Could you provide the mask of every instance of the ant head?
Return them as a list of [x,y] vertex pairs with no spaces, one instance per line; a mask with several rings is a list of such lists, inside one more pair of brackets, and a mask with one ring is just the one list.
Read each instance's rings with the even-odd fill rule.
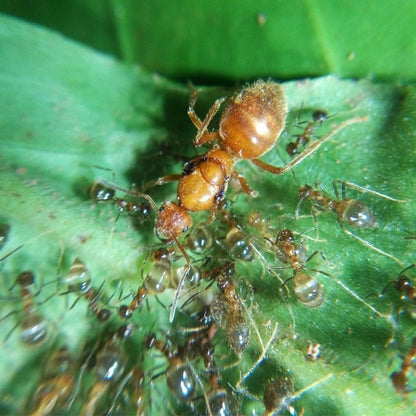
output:
[[159,211],[155,228],[156,234],[160,239],[165,240],[172,241],[188,230],[192,224],[192,218],[186,210],[180,206],[170,201],[163,204]]
[[27,271],[20,273],[16,280],[16,283],[23,287],[26,287],[31,285],[34,284],[34,280],[35,280],[34,274],[30,271]]
[[328,119],[328,114],[326,111],[322,110],[315,110],[312,114],[312,118],[314,122],[318,123],[319,125],[321,124]]
[[294,237],[293,233],[291,230],[287,229],[284,229],[280,230],[277,236],[277,242],[289,242],[293,241]]
[[299,188],[298,192],[300,201],[301,200],[304,200],[308,198],[313,190],[313,189],[310,185],[306,185],[304,186]]
[[115,195],[115,190],[109,187],[102,184],[98,181],[95,181],[88,189],[88,193],[92,200],[96,202],[101,202],[110,201],[114,199]]

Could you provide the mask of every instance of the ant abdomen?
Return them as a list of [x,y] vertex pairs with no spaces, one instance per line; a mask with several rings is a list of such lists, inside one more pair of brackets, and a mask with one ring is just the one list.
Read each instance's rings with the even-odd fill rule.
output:
[[254,258],[254,251],[245,233],[241,231],[238,227],[233,227],[227,234],[226,239],[226,243],[231,259],[235,260],[238,259],[245,261],[252,261]]
[[169,388],[172,393],[178,400],[183,401],[187,401],[191,399],[194,393],[196,384],[194,374],[192,369],[189,365],[185,363],[179,358],[172,358],[166,375],[167,383]]
[[263,400],[266,410],[266,415],[280,414],[282,410],[287,409],[290,404],[292,397],[294,393],[294,388],[292,380],[287,377],[278,380],[274,380],[269,383],[266,387],[264,393]]
[[325,299],[324,294],[322,287],[316,279],[309,275],[304,273],[299,272],[295,275],[293,285],[294,293],[299,302],[310,308],[318,307],[322,305]]
[[242,90],[230,100],[230,102],[225,108],[221,118],[219,131],[220,135],[223,140],[226,147],[239,158],[248,159],[254,159],[259,157],[268,152],[273,146],[284,128],[287,111],[287,106],[282,87],[278,84],[274,82],[270,82],[258,81]]
[[115,382],[121,376],[124,371],[125,367],[127,363],[127,359],[118,346],[113,342],[109,342],[97,355],[97,360],[96,365],[97,375],[100,380],[110,382],[108,381]]
[[168,360],[169,364],[166,374],[167,385],[174,396],[180,401],[186,402],[192,398],[195,390],[196,382],[194,371],[190,365],[188,364],[180,357],[178,352],[174,353],[170,351],[168,345],[163,343],[157,339],[155,333],[148,333],[144,339],[144,344],[147,349],[155,348],[161,352],[166,358]]
[[231,416],[233,413],[232,404],[230,400],[229,396],[226,390],[222,388],[220,388],[210,392],[208,395],[208,403],[209,409],[206,414],[212,416]]
[[240,354],[244,351],[248,344],[250,339],[250,331],[246,321],[243,314],[239,314],[235,315],[231,314],[227,321],[226,329],[227,333],[227,339],[229,344],[234,351],[238,354]]
[[171,287],[176,289],[179,285],[182,277],[185,276],[184,286],[189,288],[196,287],[202,278],[200,269],[196,265],[191,264],[189,268],[185,265],[180,267],[176,269],[174,275],[172,276]]
[[162,257],[154,261],[151,269],[148,273],[145,279],[143,284],[149,294],[153,295],[156,294],[163,293],[171,279],[171,268],[172,268],[170,260],[166,257]]
[[68,286],[68,291],[73,292],[84,293],[88,291],[91,287],[91,277],[89,272],[85,264],[81,261],[79,257],[76,257],[74,261],[69,270],[68,274],[64,277],[63,282]]
[[376,226],[376,221],[372,212],[367,206],[360,201],[355,199],[346,199],[340,202],[338,206],[335,207],[334,211],[338,216],[340,220],[354,227],[359,228],[370,228]]
[[0,224],[0,249],[6,244],[10,230],[10,226],[7,224]]
[[20,293],[23,303],[23,315],[20,324],[20,338],[23,343],[29,346],[37,346],[43,343],[47,340],[49,333],[49,325],[45,319],[38,313],[38,306],[34,302],[33,295],[30,290],[29,287],[35,283],[35,275],[30,271],[26,271],[21,273],[20,273],[16,280],[16,284],[20,285]]
[[20,325],[21,329],[20,337],[23,343],[30,346],[33,345],[38,345],[42,343],[47,339],[48,335],[48,326],[46,322],[43,317],[38,314],[35,307],[31,307],[30,309],[26,310],[23,318]]
[[208,227],[204,225],[200,225],[193,228],[189,234],[187,238],[187,244],[190,249],[191,250],[197,253],[200,253],[208,249],[212,246],[213,240],[213,236],[211,231]]

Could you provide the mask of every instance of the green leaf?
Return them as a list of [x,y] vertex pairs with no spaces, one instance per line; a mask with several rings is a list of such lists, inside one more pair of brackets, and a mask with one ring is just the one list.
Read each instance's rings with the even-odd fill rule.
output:
[[[403,355],[408,354],[414,333],[414,304],[405,301],[391,283],[404,267],[414,263],[414,229],[415,95],[414,88],[378,84],[367,81],[344,81],[332,76],[309,81],[295,81],[283,84],[290,111],[285,132],[264,160],[282,167],[289,159],[284,146],[305,128],[313,110],[324,109],[331,117],[316,129],[314,140],[330,132],[343,121],[368,116],[368,121],[345,127],[294,169],[295,174],[272,175],[244,161],[236,166],[259,196],[253,199],[231,187],[227,193],[228,209],[242,225],[247,240],[261,253],[251,262],[237,261],[235,283],[246,308],[251,335],[248,347],[239,358],[229,347],[224,324],[220,326],[213,339],[216,360],[221,369],[222,386],[239,387],[234,395],[244,414],[264,411],[262,396],[268,381],[288,376],[293,382],[295,391],[307,390],[292,401],[296,411],[314,415],[413,414],[415,395],[414,391],[405,399],[394,391],[389,374],[400,369]],[[28,408],[48,357],[62,345],[67,345],[81,367],[82,352],[125,322],[115,315],[120,304],[130,302],[151,265],[149,254],[162,244],[153,235],[153,218],[138,227],[124,212],[115,224],[118,208],[110,203],[95,204],[88,199],[86,189],[98,176],[127,188],[133,183],[141,185],[164,174],[181,173],[183,162],[197,153],[191,142],[196,132],[186,115],[189,89],[135,67],[128,67],[42,29],[5,17],[0,18],[0,107],[4,116],[0,122],[0,222],[11,226],[8,240],[0,253],[4,257],[17,247],[23,247],[2,260],[0,287],[1,350],[0,383],[3,413],[15,414]],[[164,376],[151,378],[168,366],[164,357],[143,349],[143,337],[152,330],[162,341],[169,330],[173,346],[186,338],[183,328],[197,325],[181,305],[172,326],[168,321],[174,290],[168,290],[159,298],[165,307],[152,298],[131,318],[136,330],[123,346],[128,358],[128,369],[137,363],[144,368],[153,413],[190,413],[188,405],[176,402],[167,389]],[[274,237],[278,229],[291,228],[311,254],[316,250],[322,251],[306,264],[306,270],[322,284],[326,300],[320,308],[307,308],[293,296],[292,272],[271,253],[262,233],[248,225],[248,214],[257,211],[265,217]],[[377,218],[377,228],[358,230],[339,226],[333,213],[322,212],[313,218],[308,200],[300,206],[300,218],[295,218],[299,185],[321,183],[332,197],[331,182],[336,179],[353,183],[407,202],[399,202],[368,192],[347,189],[348,197],[357,198],[370,207]],[[38,289],[33,298],[46,322],[51,325],[49,340],[41,346],[29,348],[19,340],[23,312],[18,287],[12,287],[18,274],[25,270],[34,271]],[[77,256],[89,269],[94,287],[102,289],[101,307],[109,307],[114,313],[109,323],[103,324],[88,310],[88,300],[66,293],[61,281]],[[215,259],[201,266],[206,272],[230,258],[224,242],[229,227],[220,214],[211,227],[218,242],[202,256],[212,255]],[[79,413],[95,381],[94,369],[88,369],[75,376],[80,384],[68,413]],[[222,89],[202,89],[196,110],[202,117],[215,98],[226,94]],[[175,183],[149,190],[158,204],[176,198]],[[197,385],[197,397],[210,389],[201,358],[191,361],[203,387]],[[119,381],[108,390],[108,396],[96,409],[102,413],[113,404],[115,392],[124,391]],[[304,360],[308,342],[321,345],[322,355],[315,363]],[[195,225],[206,222],[209,213],[194,215]],[[200,264],[201,257],[191,253],[194,264]],[[194,402],[198,410],[204,407],[204,399]],[[415,285],[414,270],[407,271]],[[189,298],[183,293],[180,305]],[[208,291],[217,293],[215,283]],[[134,412],[132,404],[127,405],[128,412]],[[199,308],[194,300],[189,307]]]
[[34,3],[30,1],[11,2],[4,0],[0,3],[0,10],[56,29],[73,38],[121,57],[126,62],[138,62],[146,68],[174,78],[200,80],[212,84],[215,79],[232,81],[267,76],[285,79],[332,74],[345,77],[375,77],[379,79],[415,81],[416,67],[416,37],[412,26],[416,16],[416,6],[413,0],[402,0],[399,6],[389,0],[360,2],[323,0],[307,1],[262,0],[257,2],[236,0],[169,1],[158,0],[151,2],[139,0],[87,1],[62,0],[58,10],[53,0]]

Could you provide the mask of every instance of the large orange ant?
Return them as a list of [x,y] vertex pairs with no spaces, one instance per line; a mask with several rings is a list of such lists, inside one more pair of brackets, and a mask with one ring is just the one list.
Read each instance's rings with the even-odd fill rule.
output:
[[213,217],[220,202],[224,199],[230,178],[234,177],[239,181],[243,190],[250,195],[254,194],[244,178],[233,167],[239,160],[246,159],[262,169],[274,174],[282,174],[288,172],[316,150],[326,141],[338,132],[349,125],[367,120],[361,117],[352,118],[340,124],[330,133],[316,142],[300,155],[283,167],[277,167],[263,162],[259,158],[268,152],[275,145],[285,125],[287,107],[282,87],[273,81],[260,81],[244,88],[232,97],[222,113],[218,131],[208,132],[208,126],[224,101],[225,96],[216,100],[203,121],[196,114],[194,110],[198,95],[196,89],[192,92],[188,111],[188,115],[198,131],[193,144],[198,147],[217,139],[218,144],[214,146],[205,154],[186,163],[182,174],[159,178],[153,185],[159,185],[175,180],[179,180],[177,192],[179,204],[176,205],[186,211],[201,211],[210,210]]

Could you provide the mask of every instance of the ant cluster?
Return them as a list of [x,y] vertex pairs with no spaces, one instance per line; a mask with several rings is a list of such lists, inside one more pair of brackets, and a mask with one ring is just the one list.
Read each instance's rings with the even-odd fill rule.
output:
[[[273,291],[277,303],[282,304],[293,318],[287,338],[296,336],[293,309],[317,310],[327,303],[323,280],[334,282],[377,315],[385,317],[331,273],[313,268],[310,263],[319,254],[327,262],[320,247],[308,254],[305,230],[296,231],[301,208],[309,200],[314,221],[319,212],[334,213],[342,231],[349,235],[348,227],[363,229],[376,227],[377,221],[374,212],[360,200],[346,198],[346,187],[361,188],[348,182],[341,182],[341,198],[338,192],[338,180],[334,181],[335,199],[318,187],[305,185],[298,188],[298,201],[291,227],[277,227],[257,211],[240,221],[225,202],[228,185],[234,182],[246,195],[258,196],[235,166],[243,160],[268,173],[279,175],[289,172],[341,131],[351,125],[365,121],[365,117],[354,117],[340,123],[324,136],[316,139],[315,132],[330,116],[323,110],[314,111],[311,119],[285,150],[293,159],[280,168],[259,159],[273,148],[285,127],[287,108],[282,86],[272,81],[259,81],[246,87],[230,98],[220,117],[218,131],[210,131],[209,126],[226,98],[217,99],[202,121],[193,110],[198,97],[195,89],[191,94],[188,115],[197,130],[194,147],[213,144],[201,155],[185,163],[182,173],[158,178],[145,189],[177,180],[177,201],[165,201],[159,208],[148,192],[126,189],[105,180],[97,180],[88,188],[89,197],[97,204],[113,204],[117,209],[117,219],[126,212],[141,224],[153,211],[156,216],[154,230],[163,245],[146,249],[148,255],[141,268],[141,280],[127,296],[116,288],[110,297],[106,297],[104,283],[97,288],[87,267],[78,256],[59,280],[65,288],[57,291],[61,297],[78,296],[74,303],[85,303],[95,319],[94,345],[88,342],[77,356],[64,344],[50,356],[32,397],[24,406],[30,414],[47,415],[66,411],[83,415],[106,414],[150,414],[153,410],[172,414],[182,410],[188,413],[215,415],[240,414],[246,400],[262,403],[266,414],[303,414],[303,408],[297,411],[293,405],[306,388],[296,394],[292,377],[284,376],[265,385],[262,394],[247,394],[247,382],[268,355],[273,353],[278,323],[264,322],[265,328],[273,327],[266,345],[262,340],[268,332],[257,324],[256,285],[246,277],[253,263],[262,267],[261,286]],[[28,345],[43,344],[51,331],[38,311],[31,287],[34,282],[33,272],[22,272],[14,283],[20,287],[21,311],[21,340]],[[405,392],[414,357],[414,346],[398,372],[392,374],[395,390]],[[304,344],[303,357],[311,365],[320,359],[325,346],[308,340]],[[404,272],[394,281],[394,287],[414,301],[414,288]],[[224,364],[231,355],[238,361],[252,362],[247,370],[237,361],[238,377]],[[5,243],[10,227],[0,226],[0,250]],[[198,212],[208,211],[208,220],[193,225]],[[166,403],[162,392],[164,384],[170,393],[170,400]],[[164,301],[170,304],[170,314],[166,317]],[[156,319],[155,323],[149,323],[148,311]],[[149,361],[160,362],[160,366],[148,366]],[[153,328],[156,323],[167,330]],[[384,195],[364,189],[379,196]]]

